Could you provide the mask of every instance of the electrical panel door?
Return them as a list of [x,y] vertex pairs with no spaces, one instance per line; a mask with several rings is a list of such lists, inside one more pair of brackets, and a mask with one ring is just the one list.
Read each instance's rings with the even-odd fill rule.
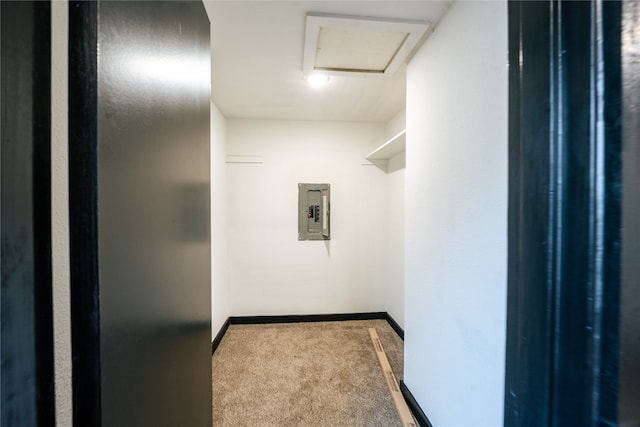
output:
[[312,184],[302,183],[297,185],[299,190],[298,205],[298,240],[330,240],[330,184]]

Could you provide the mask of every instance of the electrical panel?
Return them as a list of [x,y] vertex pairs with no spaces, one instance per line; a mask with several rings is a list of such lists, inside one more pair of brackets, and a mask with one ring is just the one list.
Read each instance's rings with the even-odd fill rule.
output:
[[330,184],[316,184],[300,183],[298,186],[298,240],[330,240]]

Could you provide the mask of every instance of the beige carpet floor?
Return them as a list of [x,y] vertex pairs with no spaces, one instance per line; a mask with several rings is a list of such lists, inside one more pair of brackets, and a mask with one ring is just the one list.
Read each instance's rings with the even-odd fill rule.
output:
[[368,426],[402,426],[370,339],[367,328],[372,327],[376,329],[393,370],[399,381],[403,373],[403,343],[385,320],[348,321],[257,325],[231,325],[212,358],[213,378],[213,426],[239,426]]

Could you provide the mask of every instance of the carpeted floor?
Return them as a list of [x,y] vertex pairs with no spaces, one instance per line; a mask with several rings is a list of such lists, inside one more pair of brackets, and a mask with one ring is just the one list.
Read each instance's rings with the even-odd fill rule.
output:
[[374,351],[368,332],[369,326],[376,329],[393,370],[399,381],[403,376],[403,342],[385,320],[352,321],[230,326],[212,359],[213,375],[213,426],[368,426],[402,426]]

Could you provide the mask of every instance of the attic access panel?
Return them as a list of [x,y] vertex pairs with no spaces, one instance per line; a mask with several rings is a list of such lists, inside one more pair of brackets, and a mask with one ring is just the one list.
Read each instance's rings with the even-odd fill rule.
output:
[[332,15],[308,14],[306,21],[305,46],[303,64],[304,73],[318,72],[326,75],[371,76],[393,74],[408,57],[425,34],[431,24],[421,21],[399,20]]

